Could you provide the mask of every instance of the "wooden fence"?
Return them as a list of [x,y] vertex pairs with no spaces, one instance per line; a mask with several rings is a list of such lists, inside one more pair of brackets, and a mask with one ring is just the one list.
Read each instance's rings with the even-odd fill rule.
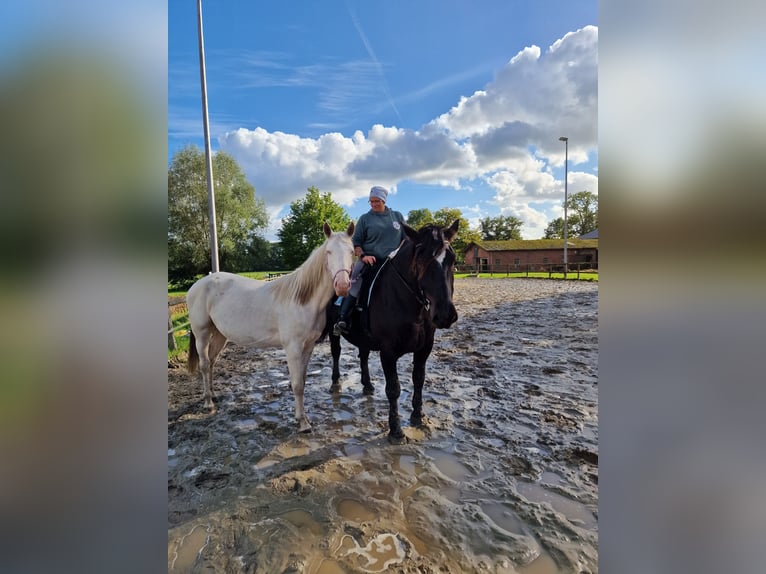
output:
[[175,327],[174,328],[172,321],[172,308],[181,305],[185,305],[186,301],[185,297],[181,296],[168,299],[168,350],[176,350],[175,332],[189,326],[189,321]]
[[[480,265],[468,265],[462,264],[456,266],[456,273],[468,274],[471,276],[477,276],[481,273],[491,275],[489,276],[497,275],[509,277],[514,276],[529,276],[530,273],[547,273],[550,278],[554,274],[564,274],[565,271],[563,263],[537,263],[533,264],[518,264],[492,265],[488,264]],[[567,277],[570,273],[579,279],[581,272],[598,272],[598,267],[597,263],[567,263]]]

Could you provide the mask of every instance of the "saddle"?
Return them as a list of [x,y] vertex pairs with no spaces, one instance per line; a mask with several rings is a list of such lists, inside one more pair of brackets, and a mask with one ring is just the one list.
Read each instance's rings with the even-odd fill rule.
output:
[[375,278],[380,270],[385,265],[386,259],[382,262],[377,262],[373,265],[365,268],[361,275],[363,281],[356,304],[352,313],[352,321],[359,320],[363,331],[369,338],[369,309],[368,305],[370,292]]

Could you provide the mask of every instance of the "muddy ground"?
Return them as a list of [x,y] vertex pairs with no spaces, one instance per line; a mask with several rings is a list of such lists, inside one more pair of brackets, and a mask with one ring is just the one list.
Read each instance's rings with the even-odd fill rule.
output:
[[598,502],[598,287],[595,283],[528,279],[457,279],[455,301],[460,319],[451,329],[437,331],[436,344],[428,362],[423,408],[429,424],[424,428],[409,427],[411,354],[400,359],[400,413],[408,442],[402,446],[387,443],[387,401],[377,352],[369,357],[375,396],[362,396],[356,349],[343,341],[341,393],[330,395],[331,361],[329,342],[317,344],[310,363],[306,389],[306,411],[314,432],[298,435],[293,417],[294,405],[283,351],[226,347],[217,364],[214,383],[220,411],[212,417],[203,410],[201,382],[181,368],[168,368],[168,567],[170,572],[228,572],[336,574],[357,572],[448,573],[461,572],[521,572],[529,574],[597,572]]

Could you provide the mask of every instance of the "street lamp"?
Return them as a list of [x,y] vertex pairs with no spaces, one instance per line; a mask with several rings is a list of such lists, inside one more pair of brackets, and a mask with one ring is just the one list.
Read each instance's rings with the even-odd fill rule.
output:
[[218,244],[214,188],[212,158],[210,140],[208,110],[204,47],[202,13],[202,0],[197,0],[198,37],[200,69],[203,121],[203,126],[205,145],[206,165],[208,196],[211,261],[212,272],[219,272]]
[[565,189],[564,212],[564,253],[563,257],[564,263],[564,277],[566,280],[568,267],[567,252],[567,191],[568,169],[568,137],[561,136],[559,140],[565,142]]

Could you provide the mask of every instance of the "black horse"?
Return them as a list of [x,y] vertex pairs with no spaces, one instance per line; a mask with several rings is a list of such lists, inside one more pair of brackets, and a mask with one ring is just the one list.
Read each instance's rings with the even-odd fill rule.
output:
[[[386,393],[389,403],[389,439],[393,442],[404,442],[398,411],[400,388],[397,372],[397,360],[406,353],[413,353],[413,365],[412,378],[414,386],[411,421],[412,425],[423,425],[422,390],[425,379],[425,365],[433,347],[435,328],[449,328],[458,318],[452,299],[455,255],[449,243],[458,231],[459,219],[450,226],[445,228],[430,223],[417,231],[404,224],[406,238],[393,256],[389,256],[377,269],[367,274],[359,300],[366,309],[364,318],[355,309],[350,330],[344,337],[359,349],[364,394],[371,395],[373,391],[368,368],[368,358],[371,350],[379,351],[386,382]],[[331,392],[339,390],[339,373],[340,338],[332,334],[332,326],[337,319],[339,309],[334,300],[328,307],[326,332],[330,337],[333,368]]]

